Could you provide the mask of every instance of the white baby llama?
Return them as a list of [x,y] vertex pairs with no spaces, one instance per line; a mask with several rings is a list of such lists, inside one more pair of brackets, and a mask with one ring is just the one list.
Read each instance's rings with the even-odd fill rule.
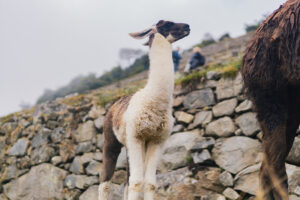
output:
[[189,25],[181,23],[176,23],[160,20],[157,24],[141,32],[129,34],[133,37],[139,39],[149,36],[149,41],[145,44],[150,46],[149,58],[150,60],[150,71],[148,81],[144,88],[132,95],[123,98],[117,101],[109,110],[105,118],[103,132],[104,136],[103,155],[103,161],[104,167],[101,176],[101,183],[99,187],[99,200],[109,200],[111,193],[111,185],[110,181],[113,175],[119,153],[123,145],[127,148],[129,164],[129,184],[124,193],[124,199],[133,200],[137,200],[140,192],[144,189],[144,200],[154,200],[156,177],[156,171],[162,148],[172,129],[173,125],[172,108],[174,84],[174,68],[172,60],[172,50],[171,43],[180,39],[188,35],[190,31]]

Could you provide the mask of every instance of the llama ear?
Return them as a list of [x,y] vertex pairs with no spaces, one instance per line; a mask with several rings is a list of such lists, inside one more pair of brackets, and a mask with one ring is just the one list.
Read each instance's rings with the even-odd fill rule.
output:
[[130,36],[136,39],[141,39],[145,38],[154,32],[153,29],[153,27],[146,29],[140,32],[133,33],[129,33]]
[[149,40],[145,43],[142,45],[149,46],[151,47],[154,37],[154,33],[153,33],[149,36]]

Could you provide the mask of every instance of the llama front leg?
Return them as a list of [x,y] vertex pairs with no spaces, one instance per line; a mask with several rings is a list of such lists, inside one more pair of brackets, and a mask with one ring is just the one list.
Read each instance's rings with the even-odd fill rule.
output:
[[144,152],[144,142],[141,141],[134,138],[130,138],[127,142],[128,155],[129,159],[129,165],[130,173],[128,191],[128,200],[137,200],[139,199],[139,195],[142,190],[143,186],[144,174],[144,161],[143,156]]
[[145,176],[144,195],[144,200],[153,200],[154,198],[156,186],[156,173],[158,162],[160,159],[163,145],[161,144],[154,143],[150,142],[147,147],[146,154],[146,165]]

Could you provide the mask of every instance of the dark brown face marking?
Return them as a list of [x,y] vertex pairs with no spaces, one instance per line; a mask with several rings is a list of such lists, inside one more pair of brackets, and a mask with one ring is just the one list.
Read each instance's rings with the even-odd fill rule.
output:
[[190,28],[188,24],[182,23],[176,23],[169,21],[160,20],[156,25],[157,32],[161,34],[165,37],[173,37],[174,39],[174,41],[173,42],[183,38],[190,34]]

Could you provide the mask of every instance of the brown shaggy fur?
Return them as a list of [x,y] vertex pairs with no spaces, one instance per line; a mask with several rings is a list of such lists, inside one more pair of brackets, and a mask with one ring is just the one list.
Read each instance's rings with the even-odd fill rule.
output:
[[242,72],[247,93],[254,104],[258,113],[258,119],[261,125],[264,135],[263,136],[264,158],[260,174],[260,188],[265,198],[272,199],[288,199],[287,192],[288,187],[285,166],[285,160],[292,146],[296,132],[300,122],[300,37],[299,33],[300,29],[300,0],[289,0],[266,19],[259,28],[250,42],[243,58],[243,63]]

